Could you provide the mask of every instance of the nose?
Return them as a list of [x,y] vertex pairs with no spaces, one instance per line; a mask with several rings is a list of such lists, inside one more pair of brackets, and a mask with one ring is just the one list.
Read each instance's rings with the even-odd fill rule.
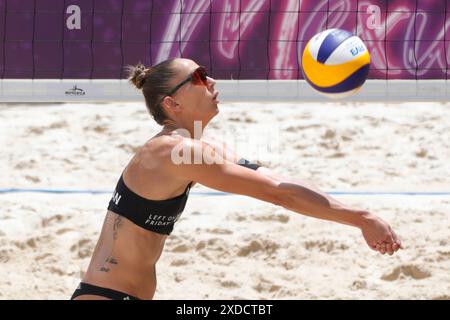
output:
[[212,78],[208,76],[207,79],[208,83],[210,87],[213,87],[216,83],[215,79]]

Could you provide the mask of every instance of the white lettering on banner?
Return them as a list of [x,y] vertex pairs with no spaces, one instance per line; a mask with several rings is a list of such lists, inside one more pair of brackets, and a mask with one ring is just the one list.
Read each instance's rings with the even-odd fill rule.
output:
[[[307,35],[312,35],[316,34],[324,29],[328,24],[328,28],[340,28],[344,23],[347,19],[350,14],[351,4],[350,0],[340,1],[329,7],[330,11],[335,13],[330,19],[327,14],[323,15],[321,21],[317,13],[327,12],[328,0],[323,1],[318,3],[316,7],[311,11],[318,12],[314,14],[308,15],[308,18],[305,22],[301,21],[302,27],[300,30],[298,39],[305,39]],[[299,42],[299,46],[306,45],[306,43]]]
[[[202,21],[202,17],[205,15],[210,4],[210,0],[199,0],[186,3],[180,1],[175,1],[171,12],[178,13],[182,11],[191,13],[186,15],[176,14],[171,14],[166,27],[163,37],[164,42],[160,45],[156,59],[156,63],[163,61],[174,55],[172,52],[174,44],[180,45],[179,50],[175,54],[179,57],[188,44],[188,42],[200,21]],[[180,44],[180,39],[184,40]],[[181,28],[181,34],[179,33]]]
[[[441,69],[442,70],[446,70],[446,62],[438,49],[438,45],[444,40],[445,34],[448,28],[448,23],[445,30],[443,29],[439,32],[431,43],[422,41],[404,41],[403,46],[403,60],[405,68],[412,74],[417,74],[418,77],[428,72],[431,67],[436,61]],[[422,39],[424,31],[425,31],[428,19],[428,14],[424,12],[418,12],[414,18],[411,13],[411,18],[405,34],[405,39],[412,39],[414,34],[415,34],[416,39]],[[420,48],[424,46],[423,42],[426,43],[427,48],[424,52],[420,52]],[[421,68],[415,70],[417,64]]]
[[[236,55],[237,47],[239,43],[238,41],[233,41],[241,38],[246,34],[248,30],[252,30],[255,24],[254,20],[258,17],[258,12],[268,0],[252,0],[246,1],[246,7],[241,9],[242,1],[230,0],[223,0],[222,14],[220,16],[217,39],[225,40],[217,42],[217,48],[223,56],[229,59],[233,59]],[[241,19],[241,12],[246,12],[245,19]]]
[[[295,41],[276,41],[277,53],[275,56],[274,67],[274,71],[275,78],[284,79],[290,79],[296,76],[297,69],[296,60],[292,60],[289,53],[293,51],[295,56]],[[280,39],[287,40],[296,39],[298,28],[298,22],[299,16],[298,14],[300,3],[299,1],[287,1],[285,10],[286,12],[281,20],[274,23],[280,25],[278,38]],[[278,54],[283,53],[285,54]]]
[[[166,30],[163,35],[164,42],[160,45],[155,63],[162,61],[175,54],[178,56],[182,53],[188,44],[188,42],[198,25],[202,21],[202,17],[206,14],[211,3],[211,0],[199,0],[186,3],[183,6],[183,11],[192,13],[188,15],[172,14],[167,24]],[[251,29],[252,23],[258,12],[261,8],[268,0],[250,0],[246,8],[241,11],[249,12],[245,20],[241,21],[239,12],[240,0],[224,0],[222,12],[220,18],[217,39],[229,40],[228,37],[241,36]],[[238,41],[218,41],[218,49],[223,56],[229,59],[235,58]],[[175,13],[180,12],[182,5],[180,1],[175,1],[171,12]],[[178,52],[174,53],[172,51],[175,44],[180,45]],[[178,41],[182,38],[182,42]]]
[[[393,4],[388,11],[369,0],[359,0],[356,21],[358,25],[350,31],[357,31],[358,35],[368,44],[374,71],[394,75],[406,72],[419,76],[425,75],[432,69],[439,69],[450,74],[446,59],[450,60],[450,50],[446,50],[445,35],[450,25],[450,16],[443,14],[431,13],[420,10],[413,12],[409,6]],[[209,19],[215,18],[212,39],[223,40],[211,43],[221,56],[227,59],[235,59],[238,52],[238,40],[259,26],[266,7],[270,4],[270,0],[224,0],[217,3],[220,14],[216,14],[212,17],[208,16],[211,0],[198,0],[196,1],[174,1],[171,9],[172,13],[165,24],[162,36],[163,42],[159,47],[154,63],[162,61],[170,57],[182,56],[198,28],[203,28]],[[283,10],[268,19],[275,19],[273,25],[278,26],[271,31],[271,36],[284,41],[273,41],[270,48],[271,77],[279,79],[288,79],[297,77],[298,65],[297,59],[307,41],[307,37],[321,31],[326,27],[331,28],[349,27],[353,19],[355,2],[351,0],[330,1],[326,0],[319,0],[314,3],[310,14],[301,14],[303,1],[295,0],[280,1]],[[399,23],[405,24],[404,31],[405,39],[409,40],[414,38],[418,41],[403,41],[395,50],[399,51],[398,57],[389,60],[389,67],[387,64],[385,36],[397,32]],[[66,29],[75,31],[81,29],[81,5],[66,5]],[[446,19],[443,28],[436,29],[435,36],[427,33],[427,27],[435,25],[442,19]],[[66,95],[86,95],[82,90],[70,89],[65,92]],[[242,53],[246,49],[243,42],[241,42]],[[424,39],[426,35],[430,41]]]
[[72,15],[68,17],[66,21],[66,25],[69,30],[73,30],[75,29],[80,30],[81,28],[81,10],[79,6],[77,5],[69,5],[66,11],[67,14],[71,14]]
[[[405,19],[409,19],[409,23],[406,28],[405,33],[405,39],[413,39],[414,33],[416,39],[422,39],[429,17],[428,13],[424,12],[419,12],[415,15],[405,6],[393,7],[388,17],[384,17],[384,21],[380,19],[380,28],[369,28],[361,32],[363,39],[371,42],[372,46],[370,49],[371,53],[371,63],[381,72],[386,72],[391,75],[400,74],[402,69],[407,69],[412,74],[416,74],[416,60],[420,67],[417,71],[417,75],[420,76],[428,72],[432,65],[437,62],[441,70],[446,70],[446,62],[444,57],[438,47],[442,43],[450,24],[448,21],[444,24],[445,28],[442,28],[436,36],[432,37],[433,41],[403,41],[402,45],[403,49],[403,66],[394,65],[392,59],[388,68],[384,50],[385,42],[376,40],[385,39],[384,34],[386,31],[386,36],[390,34],[398,23]],[[359,7],[368,6],[367,11],[369,13],[370,2],[365,1],[361,1]],[[420,50],[423,46],[427,46],[423,52]]]
[[381,23],[381,10],[379,6],[375,5],[369,5],[366,12],[371,15],[367,18],[367,22],[366,24],[368,29],[378,29],[382,28]]

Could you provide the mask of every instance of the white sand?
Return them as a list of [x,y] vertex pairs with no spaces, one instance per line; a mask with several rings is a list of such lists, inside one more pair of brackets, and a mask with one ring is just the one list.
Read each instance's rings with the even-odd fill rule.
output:
[[[272,205],[242,196],[199,196],[194,193],[209,190],[200,186],[194,188],[185,211],[169,239],[157,268],[158,280],[157,299],[416,299],[450,299],[450,196],[337,196],[341,201],[369,209],[389,221],[402,239],[406,249],[393,256],[383,256],[370,250],[357,229],[302,216]],[[221,112],[207,130],[211,134],[224,139],[249,159],[258,160],[282,174],[311,180],[327,191],[450,191],[450,104],[432,104],[260,104],[221,104]],[[148,117],[143,104],[51,105],[0,105],[0,188],[54,188],[112,190],[123,168],[136,149],[159,129]],[[68,299],[87,265],[103,220],[110,194],[90,195],[60,195],[33,193],[0,193],[0,299]]]

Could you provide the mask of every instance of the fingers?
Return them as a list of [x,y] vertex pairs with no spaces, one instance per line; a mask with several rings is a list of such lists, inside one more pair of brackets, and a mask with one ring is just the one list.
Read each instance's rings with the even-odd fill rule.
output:
[[400,248],[399,244],[396,242],[392,244],[392,248],[394,251],[395,252],[399,250]]
[[392,229],[390,230],[391,232],[393,243],[394,243],[396,247],[399,247],[394,251],[397,251],[399,249],[403,249],[401,242],[401,241],[393,230]]
[[392,229],[390,228],[389,228],[391,232],[386,238],[387,238],[385,242],[385,247],[386,253],[390,254],[388,255],[393,255],[394,252],[397,251],[396,248],[395,243],[396,245],[395,237],[396,237]]
[[386,244],[386,251],[389,255],[393,255],[394,251],[395,253],[394,247],[394,243],[388,243],[390,244]]
[[384,243],[381,243],[380,248],[380,253],[382,253],[384,255],[386,252],[386,243],[382,242]]
[[373,244],[371,248],[374,250],[379,252],[384,255],[385,254],[393,255],[394,253],[400,249],[400,245],[395,242],[394,243],[382,242],[380,240],[380,242]]
[[380,251],[380,244],[378,243],[376,243],[373,247],[374,250],[376,251]]
[[393,230],[388,225],[387,227],[387,232],[384,233],[383,237],[378,238],[378,240],[374,239],[372,243],[368,246],[372,249],[379,252],[384,255],[386,253],[392,256],[392,255],[400,249],[404,249],[400,240]]
[[385,254],[386,250],[385,252],[385,244],[380,242],[379,242],[375,244],[375,250],[383,254]]

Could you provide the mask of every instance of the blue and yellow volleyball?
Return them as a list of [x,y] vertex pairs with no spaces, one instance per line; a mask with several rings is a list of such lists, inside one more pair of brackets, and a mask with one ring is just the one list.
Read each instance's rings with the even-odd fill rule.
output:
[[303,74],[306,81],[315,89],[319,92],[331,98],[338,98],[347,97],[357,92],[362,86],[366,80],[369,72],[370,64],[370,55],[368,50],[362,40],[357,36],[345,30],[339,29],[329,29],[314,35],[307,44],[303,52],[302,59]]

